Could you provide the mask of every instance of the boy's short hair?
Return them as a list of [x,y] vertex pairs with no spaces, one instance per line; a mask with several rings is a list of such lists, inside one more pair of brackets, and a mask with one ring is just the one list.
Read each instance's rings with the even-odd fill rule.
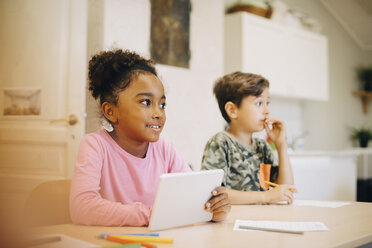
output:
[[269,81],[265,78],[259,75],[254,74],[250,73],[234,72],[226,75],[220,78],[215,82],[214,86],[213,91],[215,95],[222,115],[225,120],[229,123],[231,121],[225,110],[225,104],[230,101],[237,105],[239,108],[243,98],[250,95],[257,96],[261,95],[265,88],[269,88]]

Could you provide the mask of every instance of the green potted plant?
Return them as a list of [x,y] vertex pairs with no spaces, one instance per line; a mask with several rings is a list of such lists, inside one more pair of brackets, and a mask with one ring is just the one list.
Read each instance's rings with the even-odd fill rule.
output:
[[359,141],[360,148],[361,147],[367,147],[368,145],[369,140],[372,140],[372,131],[370,128],[364,127],[360,127],[362,128],[352,128],[351,133],[351,139],[354,140]]
[[371,92],[372,90],[372,66],[361,66],[357,68],[357,76],[360,83],[361,89],[361,90]]

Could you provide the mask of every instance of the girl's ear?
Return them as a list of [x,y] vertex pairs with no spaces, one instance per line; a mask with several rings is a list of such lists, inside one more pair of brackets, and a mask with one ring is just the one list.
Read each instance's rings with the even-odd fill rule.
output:
[[225,104],[225,110],[230,119],[230,120],[238,118],[237,117],[237,109],[238,109],[236,105],[235,103],[234,105],[234,103],[230,101]]
[[116,114],[115,107],[113,104],[106,102],[104,102],[101,107],[101,110],[106,119],[110,121],[113,125],[114,124],[117,122],[117,118]]

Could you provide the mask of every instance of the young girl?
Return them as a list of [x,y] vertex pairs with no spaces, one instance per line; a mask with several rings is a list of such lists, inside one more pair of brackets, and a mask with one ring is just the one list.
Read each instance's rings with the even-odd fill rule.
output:
[[[223,184],[227,189],[231,204],[272,203],[284,201],[289,203],[293,201],[292,190],[294,192],[292,171],[287,151],[287,146],[285,138],[285,128],[283,123],[277,119],[270,118],[268,105],[270,100],[269,93],[269,82],[264,78],[258,75],[248,73],[236,72],[224,76],[215,82],[214,91],[222,115],[228,124],[228,129],[213,136],[206,145],[202,161],[202,169],[224,169]],[[274,158],[274,154],[268,143],[264,140],[251,137],[253,133],[261,131],[265,129],[269,138],[273,141],[277,149],[279,157],[279,164]],[[269,181],[281,184],[277,187],[268,191],[269,185],[265,181]]]
[[[133,52],[118,50],[102,52],[94,56],[89,63],[89,88],[94,98],[99,99],[103,115],[106,121],[105,128],[95,133],[85,135],[80,146],[71,187],[70,208],[72,221],[77,224],[115,226],[141,226],[148,225],[160,175],[166,173],[191,171],[189,167],[170,143],[159,137],[166,120],[165,110],[166,100],[163,86],[157,75],[153,62],[145,59]],[[227,194],[222,186],[212,192],[213,198],[205,204],[205,210],[213,213],[212,221],[222,221],[230,210]]]

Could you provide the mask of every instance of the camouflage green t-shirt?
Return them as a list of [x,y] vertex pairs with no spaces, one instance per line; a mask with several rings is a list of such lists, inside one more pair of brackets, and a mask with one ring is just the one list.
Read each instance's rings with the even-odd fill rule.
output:
[[266,141],[262,139],[254,138],[253,137],[251,146],[247,146],[241,143],[226,132],[222,131],[214,135],[208,142],[205,148],[203,156],[201,170],[224,169],[224,176],[222,185],[228,188],[244,191],[264,191],[259,182],[260,163],[271,164],[270,181],[275,182],[278,174],[278,163],[276,158],[274,152]]

